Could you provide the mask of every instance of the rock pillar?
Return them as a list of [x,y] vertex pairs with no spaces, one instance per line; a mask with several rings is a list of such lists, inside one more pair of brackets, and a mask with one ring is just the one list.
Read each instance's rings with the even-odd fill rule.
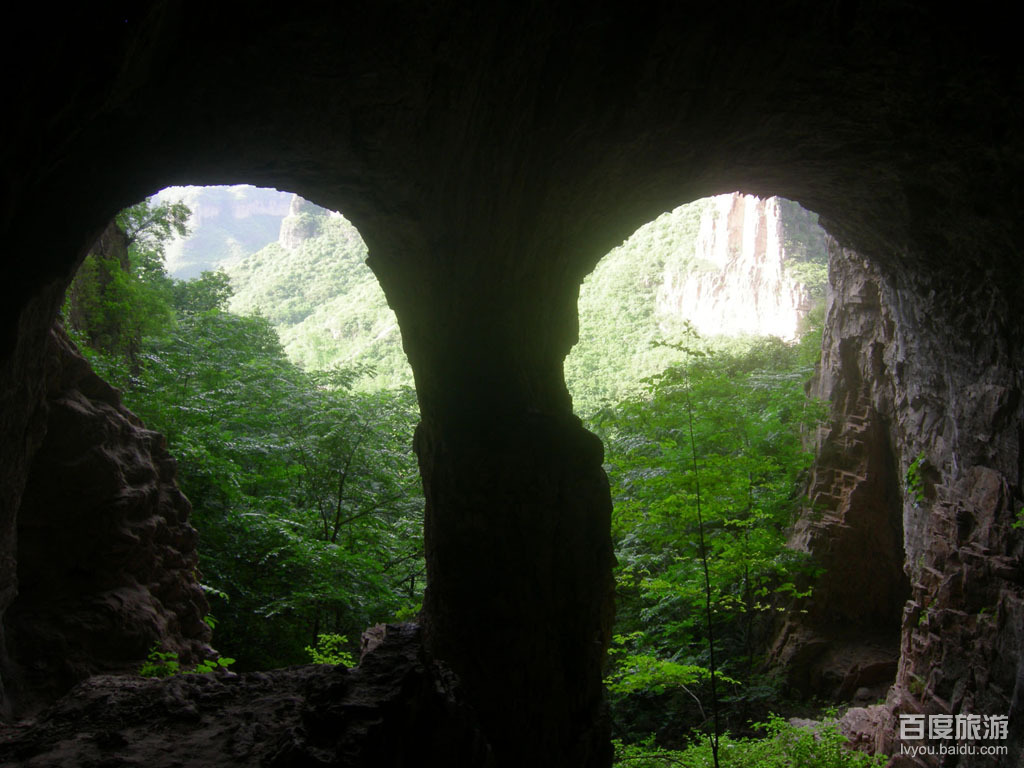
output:
[[415,440],[426,496],[425,538],[428,580],[423,619],[428,654],[455,670],[500,766],[608,766],[611,760],[607,719],[603,717],[602,665],[614,615],[609,489],[602,465],[602,445],[573,415],[562,377],[561,362],[575,336],[575,285],[564,291],[540,283],[539,272],[509,283],[471,286],[456,271],[445,281],[399,269],[371,243],[371,261],[401,322],[405,347],[415,372],[422,417]]

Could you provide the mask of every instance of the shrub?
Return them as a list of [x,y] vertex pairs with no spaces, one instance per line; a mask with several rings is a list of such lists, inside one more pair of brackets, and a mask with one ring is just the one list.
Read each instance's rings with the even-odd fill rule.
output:
[[[883,755],[872,756],[848,749],[846,737],[839,731],[835,713],[831,713],[814,728],[793,725],[777,715],[770,716],[768,722],[754,725],[767,731],[764,738],[733,738],[723,734],[719,748],[719,760],[721,768],[881,768],[889,759]],[[615,741],[616,768],[710,768],[713,764],[710,737],[705,737],[682,750],[668,750],[655,746],[652,736],[643,743],[628,745]]]
[[177,653],[162,651],[159,645],[154,645],[149,652],[146,661],[141,665],[138,674],[144,677],[160,678],[172,676],[178,674],[202,674],[214,671],[219,668],[226,668],[235,662],[235,658],[221,657],[202,661],[190,670],[182,670]]
[[347,667],[355,666],[354,656],[343,647],[349,642],[346,635],[323,633],[317,636],[316,647],[308,646],[305,649],[310,655],[313,664],[327,664],[334,665],[341,664]]

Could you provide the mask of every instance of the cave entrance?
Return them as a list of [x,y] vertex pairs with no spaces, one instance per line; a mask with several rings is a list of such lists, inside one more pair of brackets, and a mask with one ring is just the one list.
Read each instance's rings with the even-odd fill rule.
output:
[[[66,420],[77,438],[42,446],[18,517],[20,594],[7,617],[12,648],[54,695],[89,672],[134,670],[155,651],[187,668],[209,656],[208,642],[242,671],[316,662],[353,662],[363,629],[375,623],[411,619],[420,609],[424,584],[422,489],[411,442],[419,410],[395,319],[365,261],[366,247],[354,226],[341,215],[279,190],[236,186],[173,188],[122,212],[98,240],[67,291],[63,327],[100,376],[81,365],[67,338],[62,354],[68,369],[49,418]],[[151,429],[166,437],[166,449]]]
[[[580,340],[565,361],[566,380],[577,412],[604,441],[613,499],[612,531],[616,549],[617,619],[608,677],[616,736],[638,742],[654,732],[662,745],[675,747],[690,729],[711,728],[710,667],[731,680],[723,688],[722,727],[740,733],[791,696],[842,701],[882,696],[895,679],[902,606],[906,599],[898,470],[884,425],[877,421],[841,458],[848,466],[868,450],[872,464],[855,477],[861,482],[842,510],[827,510],[823,478],[839,476],[834,457],[821,455],[824,424],[847,425],[846,403],[831,403],[832,392],[821,384],[823,339],[826,305],[837,313],[842,302],[829,287],[830,244],[816,217],[793,201],[730,193],[675,208],[642,227],[598,264],[579,290]],[[806,634],[799,655],[771,656],[777,638],[798,623]],[[808,541],[806,529],[826,513],[850,523],[856,537],[837,524],[824,537]],[[710,586],[715,660],[711,656],[705,601]],[[709,582],[701,568],[706,553]]]

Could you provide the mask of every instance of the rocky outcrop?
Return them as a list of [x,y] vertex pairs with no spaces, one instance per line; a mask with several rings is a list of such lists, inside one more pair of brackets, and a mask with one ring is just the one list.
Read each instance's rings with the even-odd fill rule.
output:
[[164,244],[167,271],[176,279],[193,279],[203,272],[221,269],[277,240],[281,222],[289,213],[293,194],[269,188],[261,188],[245,185],[212,187],[176,186],[161,190],[154,198],[158,204],[184,203],[191,212],[188,223],[189,234],[185,237],[174,237]]
[[47,341],[53,315],[59,306],[64,285],[60,281],[39,293],[29,305],[22,319],[20,335],[11,354],[0,365],[0,433],[6,437],[0,441],[0,698],[0,717],[9,717],[13,711],[12,684],[18,664],[12,659],[3,629],[6,612],[18,595],[17,567],[18,561],[16,548],[18,515],[27,477],[34,458],[46,434],[46,414],[44,406],[47,388]]
[[53,699],[90,674],[136,669],[155,643],[178,655],[183,663],[193,663],[213,653],[209,647],[210,629],[202,620],[209,608],[197,580],[197,533],[189,524],[190,506],[175,484],[175,461],[169,456],[162,436],[144,428],[140,421],[121,405],[119,393],[99,378],[58,327],[49,336],[46,353],[46,396],[41,408],[46,433],[32,461],[17,517],[18,593],[6,616],[8,650],[18,661],[6,680],[16,709],[24,714]]
[[299,247],[303,241],[316,237],[321,231],[321,220],[328,215],[327,211],[297,195],[293,195],[290,205],[288,215],[282,220],[278,239],[278,243],[287,250],[293,250]]
[[799,322],[809,308],[807,293],[801,284],[786,272],[783,230],[778,199],[732,193],[715,196],[702,218],[695,248],[696,268],[680,272],[676,266],[667,266],[656,299],[658,312],[688,319],[700,333],[708,335],[772,335],[788,340],[795,339]]
[[494,767],[493,755],[449,670],[425,658],[416,625],[389,625],[375,628],[375,640],[356,668],[322,665],[236,675],[181,675],[161,680],[125,677],[97,676],[81,684],[29,726],[0,729],[0,765],[42,768],[94,765],[144,765],[154,768],[180,766],[185,755],[193,768],[233,766],[280,768],[315,766],[402,768],[413,765]]
[[226,219],[240,220],[255,217],[271,217],[281,219],[288,215],[292,204],[293,194],[272,189],[258,188],[246,186],[236,186],[223,188],[189,187],[169,190],[158,195],[158,200],[169,199],[180,199],[187,204],[192,212],[189,222],[190,227],[194,230],[210,222],[220,222]]
[[[1022,686],[1018,664],[1024,644],[1020,629],[1024,620],[1024,539],[1014,527],[1021,506],[1020,463],[1021,400],[1012,384],[1021,377],[1017,352],[1004,337],[983,333],[995,296],[982,297],[974,285],[928,292],[907,273],[885,273],[854,252],[831,244],[831,283],[821,366],[812,391],[833,401],[831,417],[818,436],[818,452],[810,489],[811,507],[797,526],[793,543],[812,552],[826,570],[802,614],[794,614],[780,634],[774,653],[793,685],[802,690],[850,701],[862,686],[875,698],[878,684],[888,691],[884,717],[872,716],[882,726],[875,732],[874,748],[899,753],[896,719],[902,713],[1011,715],[1011,732],[1020,736]],[[952,756],[941,765],[975,765],[969,757]],[[931,765],[902,755],[896,765]]]
[[885,352],[894,343],[894,322],[889,307],[881,304],[878,273],[855,254],[846,254],[832,241],[830,289],[828,293],[822,360],[808,394],[831,404],[831,414],[815,436],[816,455],[808,490],[809,507],[795,525],[792,546],[812,553],[824,572],[813,584],[814,594],[782,629],[772,655],[791,686],[802,693],[843,701],[884,696],[897,671],[900,617],[910,589],[904,570],[901,485],[898,459],[890,428],[893,421],[893,382],[884,363]]

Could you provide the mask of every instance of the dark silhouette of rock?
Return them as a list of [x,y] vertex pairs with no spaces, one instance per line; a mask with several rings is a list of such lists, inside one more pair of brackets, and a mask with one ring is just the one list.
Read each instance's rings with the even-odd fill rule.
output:
[[119,393],[97,376],[58,326],[48,338],[45,410],[46,434],[34,456],[20,503],[17,532],[18,594],[5,616],[7,645],[17,664],[5,677],[11,702],[22,715],[54,699],[77,682],[99,672],[135,671],[153,645],[176,654],[185,666],[215,655],[209,646],[210,628],[202,621],[209,608],[198,582],[197,534],[188,521],[192,508],[175,483],[176,466],[161,435],[145,429],[139,420],[121,405]]
[[[858,741],[890,754],[899,753],[897,719],[900,714],[1009,714],[1014,725],[1020,716],[1014,697],[1021,627],[1024,623],[1024,579],[1021,572],[1022,541],[1012,527],[1020,504],[1011,488],[1018,458],[1013,445],[1020,432],[1019,396],[1008,383],[1021,376],[999,349],[1006,340],[983,331],[994,310],[980,285],[938,286],[935,275],[918,276],[918,286],[905,274],[885,274],[857,253],[832,244],[829,296],[822,362],[811,390],[833,402],[829,421],[818,436],[818,452],[810,488],[810,507],[796,526],[795,543],[811,552],[826,570],[801,613],[791,613],[777,640],[774,658],[793,686],[805,693],[853,702],[861,686],[869,699],[886,698],[886,707],[849,716]],[[1021,732],[1011,728],[1010,755],[1019,755]]]
[[101,675],[90,678],[40,715],[32,726],[0,729],[0,764],[58,768],[102,764],[164,765],[184,759],[197,768],[235,766],[330,766],[357,768],[361,766],[464,765],[494,766],[494,758],[487,743],[482,741],[471,711],[459,697],[450,671],[425,659],[416,625],[389,625],[379,628],[377,642],[354,669],[329,665],[293,667],[259,673],[182,675],[161,679]]

